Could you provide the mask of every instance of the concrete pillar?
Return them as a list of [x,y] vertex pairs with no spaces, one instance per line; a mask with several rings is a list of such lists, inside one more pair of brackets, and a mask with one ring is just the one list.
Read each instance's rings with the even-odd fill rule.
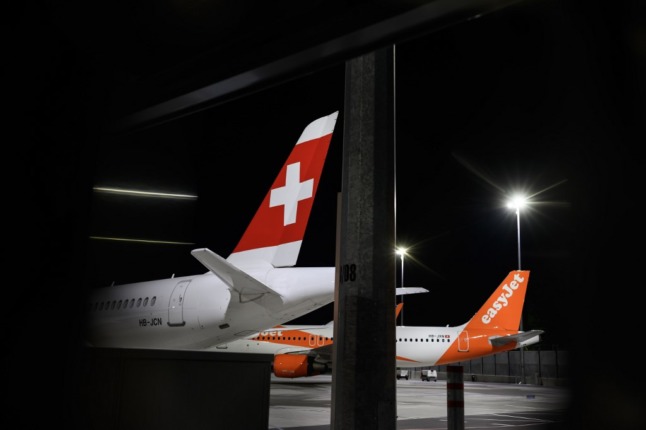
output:
[[394,85],[393,67],[394,47],[390,46],[346,62],[346,83],[344,113],[343,172],[341,195],[340,236],[335,303],[334,363],[332,385],[332,429],[337,430],[357,430],[396,429],[395,318],[396,257],[395,252],[394,191]]
[[463,366],[447,366],[447,408],[448,430],[464,430],[465,426],[464,417],[464,393],[463,370]]

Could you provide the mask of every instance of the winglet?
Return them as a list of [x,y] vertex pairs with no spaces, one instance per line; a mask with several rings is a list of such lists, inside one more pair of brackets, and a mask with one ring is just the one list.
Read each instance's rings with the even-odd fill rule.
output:
[[305,128],[292,151],[237,246],[227,260],[239,267],[247,267],[252,264],[270,263],[275,267],[288,267],[296,264],[323,168],[339,111],[314,121]]

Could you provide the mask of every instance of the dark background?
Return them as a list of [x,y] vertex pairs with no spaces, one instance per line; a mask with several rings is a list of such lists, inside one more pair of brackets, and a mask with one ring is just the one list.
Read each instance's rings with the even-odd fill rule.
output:
[[[118,4],[33,3],[20,7],[10,26],[6,107],[8,131],[5,138],[6,206],[6,304],[10,311],[6,325],[6,371],[13,377],[19,414],[25,421],[41,419],[32,410],[55,406],[58,419],[73,422],[85,291],[90,287],[204,272],[189,250],[205,246],[224,256],[232,250],[304,126],[312,120],[340,109],[340,115],[298,266],[334,265],[336,193],[340,192],[344,83],[342,58],[306,74],[175,121],[128,133],[113,132],[113,123],[147,107],[430,2],[300,2],[216,4],[142,1]],[[532,196],[532,205],[521,214],[522,268],[532,270],[525,308],[525,329],[545,329],[541,348],[570,350],[575,409],[589,428],[631,428],[644,420],[639,403],[639,318],[641,311],[642,217],[637,205],[642,194],[642,148],[644,140],[646,34],[644,6],[637,1],[604,2],[522,1],[502,10],[419,37],[398,41],[396,47],[397,153],[397,241],[411,248],[405,263],[405,285],[427,287],[432,293],[405,298],[405,325],[457,325],[469,319],[507,273],[517,268],[516,218],[503,204],[510,193],[520,188]],[[92,193],[96,185],[125,186],[199,195],[197,201],[142,201]],[[105,235],[190,242],[186,245],[148,245],[88,239]],[[297,321],[323,324],[333,317],[330,306]],[[601,369],[611,377],[589,378]]]

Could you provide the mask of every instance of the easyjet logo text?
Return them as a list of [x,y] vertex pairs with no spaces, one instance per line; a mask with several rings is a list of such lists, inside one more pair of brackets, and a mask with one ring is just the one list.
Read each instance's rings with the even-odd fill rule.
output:
[[509,305],[511,298],[521,283],[525,281],[525,278],[521,277],[520,274],[515,274],[513,280],[509,284],[505,284],[502,288],[503,292],[496,299],[486,312],[481,318],[482,322],[485,324],[491,323],[501,309]]
[[283,332],[281,331],[263,331],[265,332],[260,332],[260,336],[277,337],[281,337],[283,336]]

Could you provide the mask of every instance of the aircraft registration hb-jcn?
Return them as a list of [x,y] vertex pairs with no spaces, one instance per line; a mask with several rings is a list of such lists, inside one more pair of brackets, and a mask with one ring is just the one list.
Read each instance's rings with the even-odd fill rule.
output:
[[[455,327],[411,326],[396,326],[396,367],[401,368],[415,368],[450,364],[524,347],[539,342],[543,330],[519,331],[520,323],[530,271],[511,271],[480,309],[468,322]],[[274,354],[273,372],[276,377],[293,378],[318,375],[330,372],[332,367],[333,322],[321,326],[285,325],[262,331],[246,339],[216,346],[212,350],[232,352]]]
[[191,254],[205,266],[208,272],[197,275],[98,288],[89,295],[89,308],[86,324],[86,340],[89,345],[100,347],[167,349],[200,349],[246,337],[251,334],[294,319],[332,302],[334,295],[335,267],[299,268],[295,267],[338,115],[336,111],[307,125],[235,249],[226,259],[205,248],[192,250]]

